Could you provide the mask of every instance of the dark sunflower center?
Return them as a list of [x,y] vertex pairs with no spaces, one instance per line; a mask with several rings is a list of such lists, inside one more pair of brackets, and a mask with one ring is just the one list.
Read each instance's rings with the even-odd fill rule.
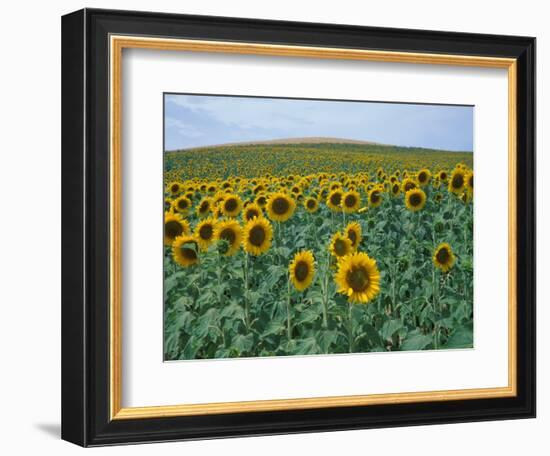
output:
[[310,199],[310,200],[307,201],[307,207],[310,209],[314,209],[315,207],[315,201]]
[[415,184],[412,182],[407,182],[405,185],[405,191],[408,191],[415,188]]
[[249,220],[253,219],[254,217],[258,217],[259,215],[258,211],[255,209],[248,209],[246,213],[246,219]]
[[346,243],[341,239],[337,239],[334,244],[334,250],[338,257],[339,256],[344,256],[347,252]]
[[437,261],[442,264],[446,264],[449,259],[450,255],[448,250],[446,249],[448,248],[443,247],[437,252],[436,257]]
[[399,186],[398,184],[394,184],[392,188],[393,193],[396,194],[397,194],[399,190]]
[[258,203],[263,206],[264,205],[266,204],[266,198],[262,196],[258,198]]
[[272,205],[272,209],[275,214],[279,215],[283,215],[287,213],[289,209],[289,203],[286,199],[281,197],[276,197],[278,198],[275,198]]
[[373,192],[372,194],[371,192],[370,198],[371,202],[376,204],[380,200],[380,196],[378,192]]
[[356,199],[354,195],[347,195],[344,200],[345,206],[351,208],[352,206],[353,208],[356,203]]
[[346,278],[348,284],[351,289],[356,292],[360,292],[366,290],[369,285],[369,277],[367,272],[364,268],[360,267],[354,267],[347,273]]
[[199,236],[204,240],[209,240],[212,238],[213,232],[213,228],[211,224],[205,224],[204,226],[203,224],[199,230]]
[[253,245],[257,247],[261,247],[264,242],[266,238],[266,234],[265,230],[262,226],[258,225],[256,225],[250,230],[249,235],[249,242]]
[[332,204],[336,206],[337,206],[340,204],[342,196],[340,193],[334,193],[330,198]]
[[452,186],[457,189],[462,187],[464,183],[464,178],[462,174],[456,174],[452,179]]
[[238,206],[236,199],[232,198],[230,198],[225,201],[225,209],[230,212],[232,212],[236,210]]
[[217,189],[213,186],[210,186],[208,189],[209,192],[212,193]]
[[415,207],[419,206],[422,202],[421,194],[415,193],[409,196],[409,204],[410,202],[411,206]]
[[234,231],[229,228],[225,228],[220,234],[220,238],[227,241],[232,246],[236,239],[236,235]]
[[170,238],[174,238],[181,235],[183,232],[183,228],[181,224],[178,222],[173,220],[165,223],[165,235]]
[[348,233],[348,237],[354,246],[355,246],[357,240],[357,236],[354,230],[349,230]]
[[171,192],[173,193],[177,193],[179,189],[179,185],[175,184],[174,183],[171,187]]
[[209,203],[205,201],[201,204],[199,209],[201,213],[207,212],[209,207]]
[[469,185],[472,189],[474,186],[474,180],[473,176],[470,176],[468,180]]
[[420,172],[418,176],[418,180],[421,182],[425,182],[427,179],[427,174],[424,172]]
[[309,265],[304,261],[299,261],[296,265],[294,275],[295,273],[295,277],[299,282],[303,282],[307,277],[309,272]]
[[188,260],[189,260],[193,261],[197,259],[196,246],[194,243],[190,244],[191,243],[186,243],[188,244],[183,244],[180,248],[180,252],[182,256]]
[[300,190],[298,187],[293,187],[292,190],[292,192],[297,194],[298,192],[299,194]]
[[443,172],[441,173],[440,174],[440,179],[444,180],[447,179],[447,173]]

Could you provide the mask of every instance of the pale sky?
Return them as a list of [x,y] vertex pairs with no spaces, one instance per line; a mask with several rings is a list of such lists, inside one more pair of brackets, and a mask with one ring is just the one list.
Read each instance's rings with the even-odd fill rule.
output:
[[410,146],[459,151],[473,151],[473,106],[461,106],[409,104],[291,99],[165,94],[165,149],[169,150],[242,141],[255,141],[284,138],[318,136],[363,140],[401,146]]

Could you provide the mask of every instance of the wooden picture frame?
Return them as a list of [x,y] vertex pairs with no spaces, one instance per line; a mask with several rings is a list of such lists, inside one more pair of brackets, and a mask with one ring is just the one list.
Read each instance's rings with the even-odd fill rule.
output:
[[[62,17],[62,176],[63,180],[62,299],[62,439],[84,446],[238,436],[353,429],[535,417],[535,38],[273,21],[86,9]],[[121,360],[121,176],[121,51],[129,48],[296,57],[502,68],[508,69],[509,118],[509,303],[508,387],[280,400],[125,408],[121,404],[122,371]]]

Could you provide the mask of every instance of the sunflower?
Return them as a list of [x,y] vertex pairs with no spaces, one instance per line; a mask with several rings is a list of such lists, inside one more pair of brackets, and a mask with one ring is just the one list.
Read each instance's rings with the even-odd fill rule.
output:
[[181,215],[170,212],[166,212],[164,219],[164,241],[165,245],[171,245],[178,236],[185,235],[189,234],[190,230],[188,222],[181,217]]
[[413,212],[419,211],[425,206],[426,202],[426,195],[424,191],[418,188],[419,189],[413,189],[406,192],[405,197],[405,204],[408,209]]
[[465,185],[465,174],[463,170],[458,168],[455,168],[451,175],[448,186],[449,191],[456,194],[456,195],[460,195],[464,189]]
[[250,203],[245,206],[245,208],[243,212],[243,217],[245,221],[249,221],[255,218],[256,217],[263,217],[263,213],[261,208],[255,203]]
[[172,205],[173,201],[169,198],[165,198],[164,203],[164,211],[173,211],[173,209]]
[[340,205],[342,200],[343,194],[343,193],[338,187],[330,192],[327,198],[326,203],[329,208],[334,211],[338,211],[338,213],[341,209]]
[[377,207],[381,205],[382,201],[382,197],[380,189],[376,187],[369,191],[368,196],[369,205],[372,207]]
[[267,198],[265,194],[262,193],[258,195],[254,201],[256,204],[262,208],[263,208],[266,206],[267,202]]
[[183,191],[183,187],[179,182],[173,181],[175,182],[170,182],[167,186],[167,192],[171,194],[172,195],[176,195]]
[[437,175],[440,181],[445,182],[446,182],[448,178],[448,174],[447,171],[441,169]]
[[196,209],[197,216],[202,217],[200,218],[205,217],[211,212],[212,208],[212,199],[208,197],[204,197],[199,203]]
[[223,214],[227,217],[235,217],[241,212],[243,205],[241,198],[235,194],[228,194],[221,203],[221,210]]
[[361,204],[361,199],[359,193],[356,191],[348,191],[343,195],[341,203],[342,210],[347,213],[351,213],[356,212],[359,208]]
[[266,206],[268,215],[272,220],[280,222],[284,222],[288,220],[293,214],[295,210],[296,204],[294,200],[286,194],[281,192],[277,192],[270,195],[267,202]]
[[172,202],[174,210],[183,215],[186,215],[191,207],[192,204],[190,200],[185,196],[181,196],[179,197]]
[[289,269],[290,279],[297,290],[302,291],[309,287],[313,280],[315,273],[315,267],[313,253],[309,250],[304,250],[297,253],[289,265]]
[[428,184],[431,178],[431,173],[428,169],[424,168],[419,171],[417,176],[417,180],[420,186],[424,186]]
[[470,171],[466,174],[465,179],[465,185],[466,189],[468,192],[473,194],[474,184],[474,172],[472,171]]
[[352,249],[355,251],[358,247],[362,239],[362,230],[360,224],[357,222],[350,222],[346,227],[344,231],[346,235],[351,242]]
[[199,258],[198,253],[198,243],[195,237],[187,235],[183,235],[176,238],[172,245],[172,253],[174,261],[183,267],[187,267],[194,264],[198,263]]
[[214,235],[216,222],[214,218],[208,217],[197,224],[195,228],[195,236],[201,250],[206,251],[211,244],[213,243],[214,239]]
[[366,253],[356,252],[341,259],[338,265],[338,269],[335,275],[335,281],[338,287],[337,291],[348,296],[348,301],[354,303],[366,303],[374,298],[380,292],[380,273],[377,267],[375,260],[369,257]]
[[337,258],[339,259],[349,254],[353,251],[352,242],[348,237],[348,236],[338,232],[334,234],[329,247],[330,252]]
[[447,243],[441,243],[435,250],[433,256],[433,262],[435,266],[439,268],[443,272],[448,272],[453,266],[455,261],[455,257],[452,251],[451,246]]
[[391,186],[391,193],[393,196],[397,196],[400,194],[401,188],[398,182],[396,180]]
[[249,220],[244,227],[243,232],[243,239],[242,244],[246,252],[256,256],[266,252],[270,248],[273,235],[273,230],[269,221],[262,217],[256,217],[256,218]]
[[220,241],[226,241],[228,245],[228,249],[223,253],[227,256],[232,256],[239,250],[242,239],[242,231],[241,227],[237,221],[231,219],[229,220],[224,220],[217,223],[215,228],[214,235],[214,239]]
[[253,189],[253,193],[256,195],[262,193],[264,190],[265,192],[265,186],[262,184],[256,184]]
[[414,179],[410,178],[404,178],[402,182],[402,190],[404,193],[417,187],[417,184]]
[[318,200],[316,198],[309,196],[311,197],[307,197],[304,201],[304,206],[307,211],[311,213],[313,213],[317,211],[319,206]]
[[465,204],[467,204],[471,202],[474,194],[468,191],[464,191],[460,196],[461,201]]
[[440,193],[436,193],[434,196],[434,201],[438,203],[441,202],[442,198],[442,194]]

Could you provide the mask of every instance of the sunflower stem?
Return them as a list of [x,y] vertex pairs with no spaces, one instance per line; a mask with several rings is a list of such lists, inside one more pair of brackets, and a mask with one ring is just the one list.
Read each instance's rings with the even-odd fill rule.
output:
[[392,261],[392,266],[390,270],[391,276],[391,286],[392,298],[390,306],[391,306],[391,312],[392,314],[396,307],[395,284],[395,275],[396,277],[395,270],[395,261]]
[[217,267],[218,291],[218,299],[220,307],[222,307],[223,303],[222,302],[222,292],[218,290],[220,290],[220,289],[219,285],[223,283],[222,278],[222,256],[218,249],[217,254],[218,259],[217,263]]
[[290,315],[291,310],[290,308],[291,298],[290,277],[290,273],[288,276],[287,285],[287,337],[290,342],[292,339],[291,314]]
[[343,226],[342,230],[343,229],[344,230],[346,226],[346,215],[344,210],[342,210]]
[[328,328],[328,285],[329,281],[330,263],[330,252],[327,248],[327,260],[326,262],[325,273],[323,291],[323,326],[325,329]]
[[249,295],[248,272],[248,253],[244,252],[243,272],[244,286],[245,290],[244,297],[245,324],[248,332],[250,329],[249,302]]
[[[436,277],[435,267],[432,267],[433,294],[433,306],[434,312],[438,311],[438,319],[442,318],[441,317],[441,308],[439,298],[439,292],[438,288],[439,282],[439,277]],[[434,327],[434,348],[438,350],[439,342],[439,334],[440,328],[437,322]]]
[[348,302],[348,335],[349,349],[349,353],[353,353],[353,330],[352,313],[352,309],[353,305],[349,300]]

